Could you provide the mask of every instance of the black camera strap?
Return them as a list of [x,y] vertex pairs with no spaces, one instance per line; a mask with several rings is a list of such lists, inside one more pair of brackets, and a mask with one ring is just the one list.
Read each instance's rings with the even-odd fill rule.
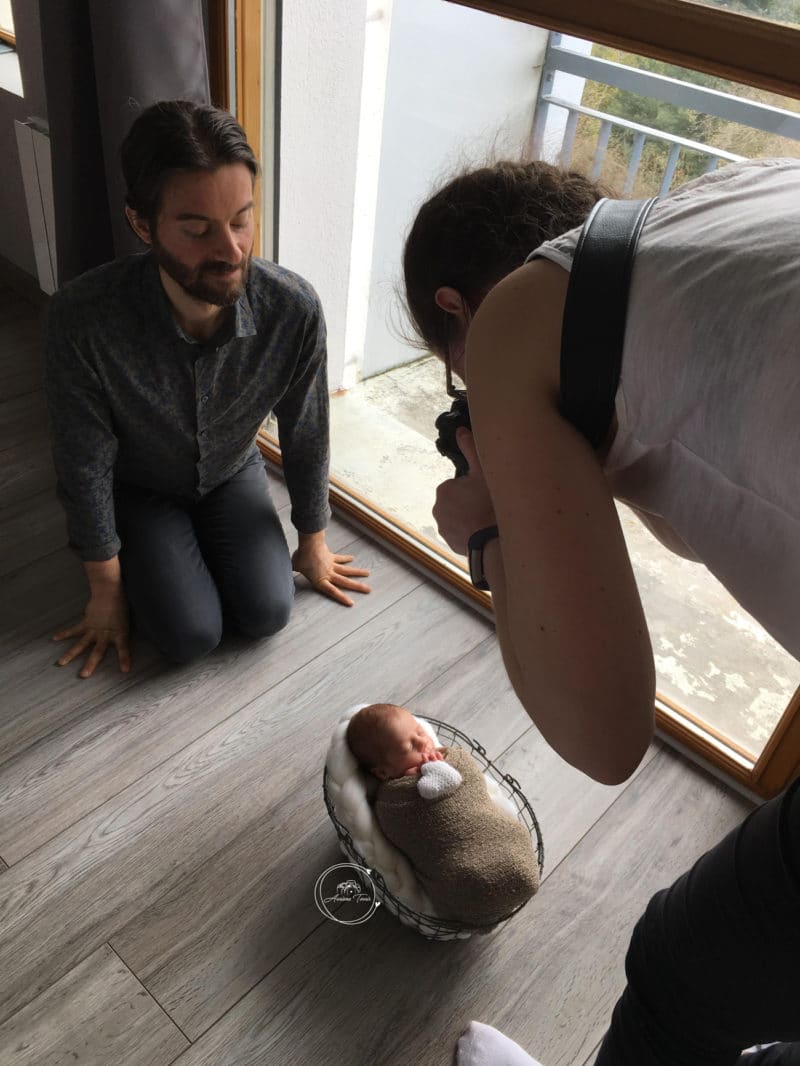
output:
[[612,420],[621,371],[629,286],[635,251],[642,228],[655,198],[642,201],[601,199],[595,206],[584,224],[574,255],[563,318],[560,363],[560,401],[562,414],[597,448],[606,438]]

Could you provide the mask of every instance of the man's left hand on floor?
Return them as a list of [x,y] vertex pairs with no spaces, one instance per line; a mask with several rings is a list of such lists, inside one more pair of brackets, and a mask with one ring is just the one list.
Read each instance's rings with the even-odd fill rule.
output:
[[369,570],[348,566],[354,560],[352,555],[341,555],[332,553],[325,542],[324,532],[312,534],[299,534],[299,546],[292,556],[293,569],[303,575],[315,589],[346,606],[353,606],[353,601],[343,590],[348,590],[361,593],[369,593],[372,589],[362,581],[355,579],[369,577]]

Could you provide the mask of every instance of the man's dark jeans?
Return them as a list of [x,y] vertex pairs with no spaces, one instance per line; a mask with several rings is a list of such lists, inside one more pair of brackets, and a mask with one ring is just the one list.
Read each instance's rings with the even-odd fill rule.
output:
[[263,463],[259,457],[197,503],[189,503],[119,483],[115,485],[116,521],[122,545],[120,557],[124,585],[136,625],[170,661],[183,663],[196,659],[218,646],[225,622],[253,639],[272,635],[287,624],[293,603],[294,587],[289,548],[270,496]]

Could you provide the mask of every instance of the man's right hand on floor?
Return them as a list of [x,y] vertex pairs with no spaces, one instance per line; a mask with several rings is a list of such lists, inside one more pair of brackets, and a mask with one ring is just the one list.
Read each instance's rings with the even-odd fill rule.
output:
[[80,678],[88,678],[93,674],[109,646],[115,646],[121,672],[127,673],[130,667],[128,607],[122,583],[113,583],[105,586],[93,587],[83,617],[80,622],[55,634],[53,640],[57,641],[76,638],[75,643],[57,660],[57,665],[64,666],[88,652],[87,660],[79,673]]

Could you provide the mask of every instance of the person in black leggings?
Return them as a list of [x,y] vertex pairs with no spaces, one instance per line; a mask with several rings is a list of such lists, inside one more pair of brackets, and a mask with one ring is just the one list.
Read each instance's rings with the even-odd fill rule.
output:
[[[800,1041],[800,779],[782,794],[762,805],[671,886],[655,894],[635,928],[626,959],[627,988],[614,1010],[611,1024],[595,1066],[733,1066],[743,1049],[760,1043]],[[742,1057],[742,1066],[800,1066],[800,1043],[784,1044]]]
[[[614,1009],[611,1023],[594,1066],[800,1066],[800,778],[783,793],[758,808],[669,887],[655,894],[635,927],[626,958],[627,987]],[[541,1066],[496,1029],[473,1024],[459,1040],[457,1066]],[[779,1041],[761,1051],[742,1054],[743,1049]]]

